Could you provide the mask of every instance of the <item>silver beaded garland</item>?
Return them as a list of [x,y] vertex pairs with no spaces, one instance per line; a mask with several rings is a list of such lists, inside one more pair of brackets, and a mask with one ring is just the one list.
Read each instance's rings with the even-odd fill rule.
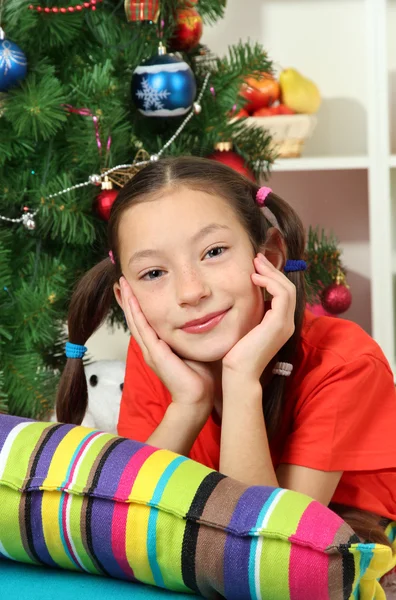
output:
[[22,221],[23,224],[25,228],[32,231],[36,228],[36,224],[34,220],[34,216],[32,213],[28,212],[21,217]]
[[101,182],[101,176],[97,174],[94,174],[89,176],[89,182],[94,185],[99,185]]

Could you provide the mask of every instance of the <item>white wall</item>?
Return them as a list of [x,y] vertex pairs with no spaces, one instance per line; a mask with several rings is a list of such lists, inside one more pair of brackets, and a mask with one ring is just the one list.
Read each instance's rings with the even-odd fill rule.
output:
[[[366,101],[364,0],[228,0],[225,19],[210,28],[206,26],[202,41],[219,55],[226,53],[227,47],[241,39],[261,42],[278,68],[294,67],[318,84],[324,99],[318,117],[318,127],[305,149],[306,156],[343,155],[366,155]],[[370,332],[370,285],[367,180],[367,171],[312,172],[276,172],[271,176],[270,185],[293,206],[301,216],[306,227],[319,225],[333,231],[340,241],[344,262],[349,271],[348,279],[354,299],[352,307],[344,316],[355,321]],[[110,358],[124,359],[128,340],[120,329],[111,335],[105,327],[88,341],[89,352],[97,359]],[[396,36],[393,43],[394,85],[396,88]],[[396,1],[392,0],[391,9],[396,19]]]

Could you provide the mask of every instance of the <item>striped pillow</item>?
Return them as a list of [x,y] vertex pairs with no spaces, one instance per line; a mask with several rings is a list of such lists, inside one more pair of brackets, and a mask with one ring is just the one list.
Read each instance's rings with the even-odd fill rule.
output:
[[311,600],[332,600],[360,598],[385,599],[378,579],[395,564],[390,548],[360,543],[352,531],[339,517],[317,502],[295,492],[265,487],[248,487],[190,460],[169,451],[77,426],[37,422],[0,414],[0,558],[78,570],[151,584],[176,591],[192,591],[209,598],[221,596],[232,599]]

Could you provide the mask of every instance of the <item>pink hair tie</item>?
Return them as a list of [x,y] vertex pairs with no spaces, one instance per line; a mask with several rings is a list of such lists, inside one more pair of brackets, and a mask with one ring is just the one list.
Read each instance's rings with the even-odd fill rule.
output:
[[256,195],[256,201],[259,206],[264,206],[266,198],[272,191],[272,189],[268,187],[262,186],[258,191]]
[[108,254],[113,265],[117,264],[115,262],[114,256],[112,251],[110,250]]
[[256,201],[257,205],[261,208],[262,212],[271,225],[276,228],[280,231],[281,230],[278,222],[275,216],[271,210],[266,206],[265,207],[265,202],[269,194],[272,193],[272,189],[268,187],[262,186],[258,191],[256,195]]

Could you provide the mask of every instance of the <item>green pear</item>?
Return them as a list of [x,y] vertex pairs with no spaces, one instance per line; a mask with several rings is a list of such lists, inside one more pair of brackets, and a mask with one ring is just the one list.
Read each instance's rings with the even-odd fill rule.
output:
[[306,114],[312,114],[317,112],[321,103],[321,98],[319,90],[313,81],[306,78],[293,68],[289,68],[282,71],[279,78],[283,103],[297,113]]

